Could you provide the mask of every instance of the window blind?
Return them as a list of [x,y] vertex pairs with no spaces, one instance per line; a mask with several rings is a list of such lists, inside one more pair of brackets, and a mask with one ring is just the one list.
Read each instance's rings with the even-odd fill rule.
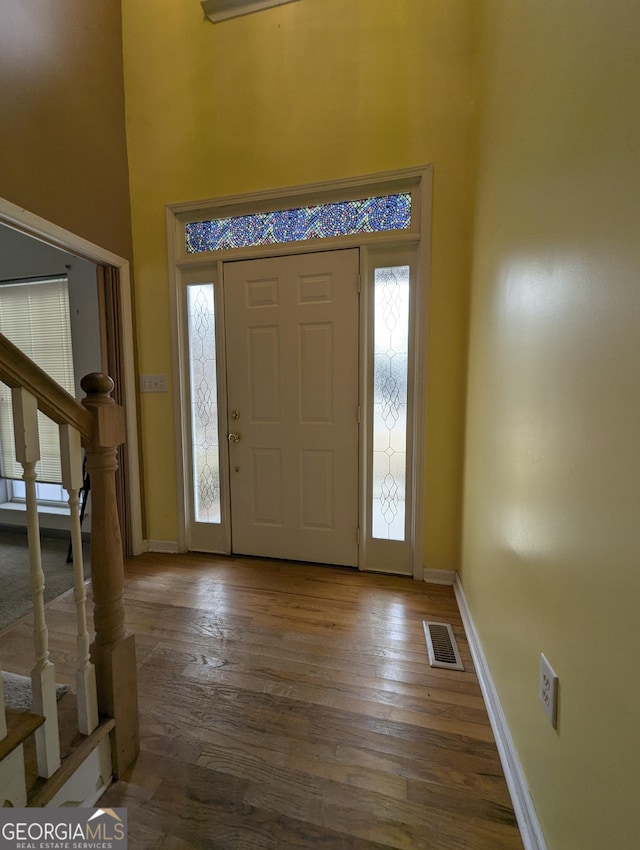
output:
[[[69,309],[68,280],[64,277],[24,280],[0,285],[0,331],[68,392],[75,394]],[[49,483],[61,483],[61,469],[58,425],[38,411],[41,459],[36,466],[38,480]],[[13,479],[22,478],[22,466],[15,461],[13,420],[10,388],[0,382],[0,469],[2,477]]]

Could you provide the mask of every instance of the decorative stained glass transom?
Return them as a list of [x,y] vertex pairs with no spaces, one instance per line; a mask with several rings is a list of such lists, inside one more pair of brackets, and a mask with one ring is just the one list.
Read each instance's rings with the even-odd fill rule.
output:
[[213,284],[199,284],[187,286],[188,326],[192,437],[194,517],[197,523],[221,523],[220,494],[219,454],[214,294]]
[[372,538],[403,541],[405,536],[407,469],[407,411],[410,266],[375,268],[374,277],[374,365]]
[[400,193],[347,201],[335,202],[233,217],[213,219],[186,224],[186,252],[193,253],[319,239],[359,234],[409,229],[411,224],[411,193]]

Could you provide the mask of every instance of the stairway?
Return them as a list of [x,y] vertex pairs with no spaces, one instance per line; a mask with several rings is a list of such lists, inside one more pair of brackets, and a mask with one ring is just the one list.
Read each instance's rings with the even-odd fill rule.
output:
[[[123,595],[123,556],[115,493],[118,446],[124,441],[124,410],[112,399],[113,382],[108,376],[96,373],[84,377],[81,384],[87,395],[81,405],[0,333],[0,378],[11,390],[15,459],[24,472],[33,624],[33,657],[24,664],[30,668],[32,691],[32,711],[20,711],[5,705],[4,690],[0,677],[0,806],[93,806],[113,777],[121,775],[137,756],[139,745],[136,663],[134,637],[126,631]],[[57,701],[55,665],[49,650],[36,490],[36,468],[40,455],[38,417],[40,412],[58,424],[63,486],[68,492],[73,560],[76,639],[74,696]],[[91,560],[94,636],[88,631],[78,498],[83,486],[83,455],[92,481],[92,513]],[[0,658],[0,670],[11,660]]]

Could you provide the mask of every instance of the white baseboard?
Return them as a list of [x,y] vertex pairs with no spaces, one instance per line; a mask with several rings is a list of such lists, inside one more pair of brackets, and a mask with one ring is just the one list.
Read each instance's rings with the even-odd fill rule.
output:
[[495,685],[474,624],[459,575],[455,576],[454,589],[477,675],[488,713],[521,835],[526,850],[546,850],[546,845],[523,772],[521,767]]
[[428,583],[448,585],[454,585],[457,574],[456,571],[452,571],[432,569],[425,569],[423,571],[423,580]]
[[177,542],[173,541],[147,539],[144,543],[144,551],[170,554],[181,552]]

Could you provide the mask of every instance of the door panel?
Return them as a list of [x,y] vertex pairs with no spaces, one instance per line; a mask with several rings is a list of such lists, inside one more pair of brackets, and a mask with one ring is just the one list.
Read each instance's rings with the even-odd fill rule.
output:
[[250,415],[253,422],[278,423],[280,419],[280,385],[281,381],[279,357],[280,342],[278,327],[247,328],[249,367],[246,378],[249,382],[249,391]]
[[283,499],[282,452],[276,448],[252,448],[252,466],[251,488],[253,496],[253,524],[283,527]]
[[224,267],[228,400],[230,434],[238,435],[238,442],[230,442],[232,549],[238,553],[356,566],[358,562],[357,534],[358,518],[358,250],[340,251],[228,263]]

